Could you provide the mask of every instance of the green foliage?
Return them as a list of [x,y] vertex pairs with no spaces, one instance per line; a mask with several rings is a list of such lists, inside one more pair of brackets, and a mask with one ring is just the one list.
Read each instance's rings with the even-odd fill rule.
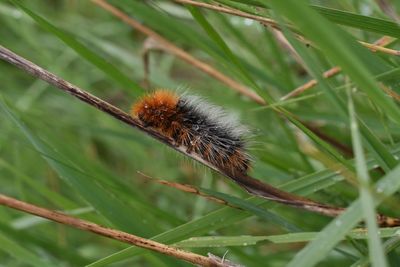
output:
[[[400,258],[398,228],[380,229],[376,226],[375,211],[400,218],[399,201],[400,112],[398,104],[382,90],[381,84],[399,94],[400,61],[396,56],[368,50],[356,41],[372,43],[384,35],[400,37],[400,27],[372,1],[314,1],[308,6],[305,1],[220,0],[203,2],[218,3],[279,22],[283,34],[296,52],[295,56],[270,29],[252,20],[164,0],[142,1],[110,1],[109,2],[197,58],[211,65],[226,75],[256,92],[271,105],[263,107],[166,51],[149,51],[148,80],[151,88],[162,87],[199,95],[235,114],[254,131],[250,152],[256,159],[250,175],[286,191],[309,197],[323,203],[350,208],[346,212],[334,219],[277,204],[249,195],[230,181],[194,164],[151,138],[4,62],[0,62],[0,181],[1,193],[48,208],[60,210],[97,223],[169,244],[173,244],[204,255],[209,252],[222,257],[229,248],[228,259],[249,266],[314,266],[367,266],[396,266]],[[127,111],[138,96],[145,92],[143,55],[146,37],[90,1],[13,1],[0,1],[0,44],[56,74],[66,80]],[[8,266],[189,266],[181,261],[63,226],[0,206],[0,263]],[[193,185],[203,194],[223,200],[230,206],[216,203],[197,195],[184,193],[144,178],[137,171],[156,178]],[[298,97],[283,101],[278,99],[311,79],[317,79],[318,85]],[[323,72],[338,64],[344,72],[330,79],[323,78]],[[316,126],[325,136],[318,135],[306,127],[305,123]],[[352,150],[355,158],[337,147],[338,143]],[[312,42],[308,47],[298,40],[299,34]],[[393,41],[388,48],[399,49],[398,41]],[[368,232],[358,228],[363,219]],[[394,11],[400,6],[393,2]],[[337,143],[329,142],[328,136]]]

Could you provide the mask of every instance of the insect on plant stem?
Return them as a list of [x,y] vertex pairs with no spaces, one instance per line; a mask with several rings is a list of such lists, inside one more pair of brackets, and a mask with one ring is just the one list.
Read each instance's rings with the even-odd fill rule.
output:
[[[0,45],[0,58],[14,65],[36,77],[45,81],[59,89],[100,110],[156,139],[166,145],[205,165],[232,180],[251,194],[273,201],[294,207],[329,216],[334,217],[342,213],[345,209],[322,204],[278,189],[268,184],[262,182],[250,176],[245,172],[232,171],[228,168],[224,168],[225,165],[215,165],[201,158],[197,154],[178,144],[169,136],[151,127],[147,127],[139,118],[133,117],[120,109],[97,97],[60,78],[53,74],[29,61],[5,48]],[[400,226],[400,219],[393,218],[378,214],[377,217],[378,223],[382,226]]]

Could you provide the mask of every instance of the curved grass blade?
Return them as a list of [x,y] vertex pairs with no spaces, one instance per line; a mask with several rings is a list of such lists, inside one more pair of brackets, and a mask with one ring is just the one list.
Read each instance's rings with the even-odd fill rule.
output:
[[209,36],[220,48],[224,53],[227,58],[236,66],[237,72],[241,74],[245,80],[255,88],[257,93],[264,95],[266,93],[262,91],[244,67],[241,62],[234,54],[223,39],[219,34],[201,13],[196,7],[190,6],[186,6],[191,13],[194,19],[199,23]]

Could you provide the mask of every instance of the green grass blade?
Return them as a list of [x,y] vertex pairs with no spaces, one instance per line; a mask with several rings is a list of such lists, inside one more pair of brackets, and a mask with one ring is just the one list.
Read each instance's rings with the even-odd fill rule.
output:
[[[1,222],[0,223],[0,233],[4,233],[4,234],[11,242],[15,241],[19,244],[23,244],[23,248],[27,248],[28,252],[33,253],[31,249],[35,247],[40,248],[46,248],[45,252],[47,257],[52,259],[52,263],[51,266],[58,265],[53,262],[57,259],[64,262],[68,262],[74,266],[82,266],[89,261],[80,255],[78,255],[73,251],[67,250],[58,244],[54,244],[51,233],[44,234],[36,229],[32,231],[22,231],[15,227],[11,227]],[[20,260],[29,259],[29,255],[28,257],[21,258],[22,255],[14,255],[18,256],[17,260],[22,259]],[[36,257],[43,261],[44,255],[42,252],[41,254]]]
[[379,18],[361,15],[345,11],[329,8],[313,5],[310,6],[323,16],[333,22],[338,24],[355,28],[368,31],[390,36],[398,38],[400,37],[400,29],[399,25],[395,22]]
[[[387,254],[395,249],[400,246],[400,238],[398,233],[400,232],[399,229],[397,233],[398,234],[391,235],[391,238],[386,241],[385,240],[384,247],[385,251]],[[369,266],[370,259],[368,256],[368,255],[363,257],[358,260],[352,265],[349,267],[365,267]]]
[[249,212],[262,219],[273,222],[283,228],[292,232],[301,230],[300,229],[283,218],[275,213],[262,208],[245,199],[241,199],[233,196],[212,190],[203,188],[195,188],[206,195],[211,196],[224,201],[231,206],[236,207]]
[[0,245],[1,243],[0,250],[1,250],[11,255],[20,261],[29,266],[46,267],[48,267],[55,266],[38,255],[32,253],[30,249],[22,247],[20,244],[24,244],[23,240],[14,240],[7,236],[3,233],[0,230]]
[[220,48],[224,53],[227,58],[235,65],[238,71],[244,78],[248,84],[252,85],[255,90],[261,95],[265,95],[265,92],[260,92],[262,91],[245,68],[241,62],[234,54],[223,39],[219,34],[207,20],[197,8],[189,5],[187,7],[190,12],[195,20],[199,23],[209,36]]
[[173,245],[180,247],[187,247],[191,248],[202,247],[218,247],[241,246],[246,246],[258,244],[256,243],[267,239],[267,237],[261,236],[208,236],[206,237],[193,237],[189,239],[181,241]]
[[76,208],[77,204],[73,203],[72,201],[57,193],[52,191],[40,184],[38,182],[31,178],[26,175],[10,164],[1,159],[0,160],[0,169],[3,168],[8,170],[24,181],[24,182],[30,186],[37,192],[45,198],[52,202],[56,205],[63,208],[64,209],[69,209]]
[[374,204],[374,199],[372,195],[369,175],[362,146],[361,137],[359,132],[355,109],[350,91],[349,92],[349,104],[350,126],[352,138],[353,148],[355,155],[355,164],[359,183],[360,199],[368,231],[368,241],[370,258],[374,267],[382,267],[387,266],[387,264],[380,238],[378,232],[378,227],[376,219],[376,214]]
[[380,166],[386,171],[390,170],[391,169],[395,166],[396,166],[398,162],[389,151],[385,146],[374,134],[362,120],[359,120],[360,131],[361,131],[365,141],[366,141],[366,145],[369,150],[375,157],[379,163]]
[[[262,241],[268,241],[278,244],[306,242],[314,240],[318,233],[319,232],[301,232],[297,233],[290,233],[281,235],[259,236],[250,236],[246,235],[240,236],[216,236],[194,237],[173,244],[180,247],[214,247],[237,246],[244,246],[255,245]],[[346,237],[359,240],[368,239],[368,233],[363,229],[356,230],[350,231]],[[392,237],[397,236],[400,229],[399,226],[395,228],[387,228],[381,229],[379,233],[379,237],[384,238]],[[342,240],[346,240],[345,238]]]

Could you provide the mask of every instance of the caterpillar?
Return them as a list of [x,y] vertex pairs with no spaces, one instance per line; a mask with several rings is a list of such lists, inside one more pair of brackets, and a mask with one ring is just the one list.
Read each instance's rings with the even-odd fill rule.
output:
[[145,127],[151,127],[163,135],[173,140],[175,145],[184,147],[187,153],[193,153],[199,157],[204,161],[231,175],[240,174],[246,174],[250,167],[251,163],[251,159],[247,151],[248,143],[246,137],[248,129],[240,124],[236,119],[230,116],[220,108],[206,102],[197,96],[187,95],[180,95],[171,91],[160,89],[146,95],[132,105],[131,112],[132,116],[138,118]]

